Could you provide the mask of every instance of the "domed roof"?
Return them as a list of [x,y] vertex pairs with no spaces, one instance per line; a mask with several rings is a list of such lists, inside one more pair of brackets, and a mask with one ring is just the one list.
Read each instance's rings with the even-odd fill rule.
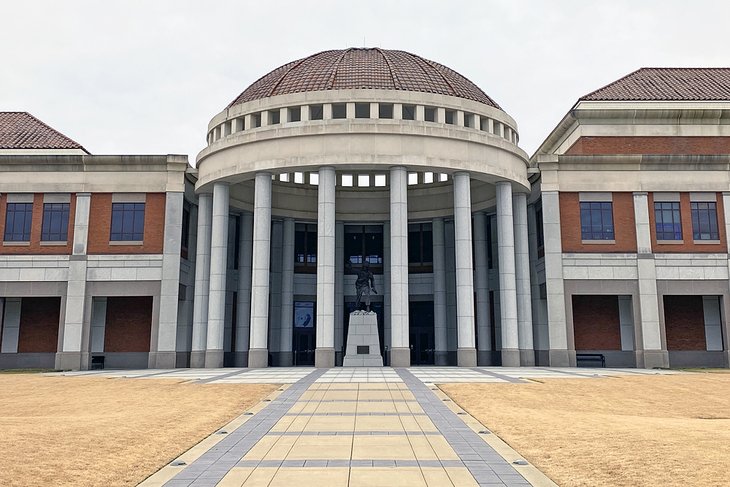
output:
[[273,70],[252,84],[230,103],[228,107],[254,100],[284,94],[315,91],[352,89],[378,89],[423,92],[453,96],[475,101],[500,109],[499,105],[468,79],[448,67],[404,51],[375,48],[351,48],[343,50],[333,50],[325,51],[288,63]]

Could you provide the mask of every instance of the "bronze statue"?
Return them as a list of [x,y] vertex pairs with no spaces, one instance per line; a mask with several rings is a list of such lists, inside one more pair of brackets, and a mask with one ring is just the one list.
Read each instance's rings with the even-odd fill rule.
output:
[[369,263],[365,262],[357,275],[357,279],[355,283],[357,294],[355,309],[359,311],[363,296],[365,297],[365,310],[370,313],[370,292],[377,294],[374,285],[374,277],[372,273],[369,269]]

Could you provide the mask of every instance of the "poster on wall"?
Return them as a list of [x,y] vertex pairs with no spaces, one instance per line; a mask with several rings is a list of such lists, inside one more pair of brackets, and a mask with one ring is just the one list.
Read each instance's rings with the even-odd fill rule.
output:
[[314,302],[295,302],[294,317],[294,324],[295,328],[312,328],[314,324]]

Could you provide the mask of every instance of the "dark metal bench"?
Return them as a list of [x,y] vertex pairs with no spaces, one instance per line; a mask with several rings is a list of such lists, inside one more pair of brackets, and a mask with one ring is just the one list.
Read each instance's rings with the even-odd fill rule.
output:
[[105,356],[101,355],[91,356],[91,370],[100,370],[104,369],[105,363]]
[[576,358],[577,364],[579,367],[581,362],[585,363],[586,362],[600,362],[602,368],[606,368],[605,359],[605,355],[598,353],[576,353]]

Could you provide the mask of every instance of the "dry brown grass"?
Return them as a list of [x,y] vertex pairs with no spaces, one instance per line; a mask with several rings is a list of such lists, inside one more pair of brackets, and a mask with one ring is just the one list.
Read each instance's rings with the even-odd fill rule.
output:
[[169,380],[51,377],[27,374],[4,375],[0,376],[0,486],[35,486],[64,485],[85,486],[134,485],[235,417],[275,389],[276,385],[214,385],[187,383]]
[[730,486],[730,374],[688,374],[672,376],[629,377],[598,379],[556,379],[527,384],[450,384],[440,386],[450,397],[503,439],[561,486]]

